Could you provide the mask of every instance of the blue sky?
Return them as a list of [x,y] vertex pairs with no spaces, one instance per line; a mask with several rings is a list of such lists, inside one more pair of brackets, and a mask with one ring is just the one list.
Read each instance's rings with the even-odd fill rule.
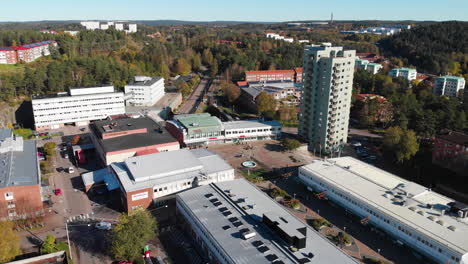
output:
[[336,20],[364,20],[368,19],[397,20],[407,19],[418,20],[468,20],[468,0],[395,0],[387,1],[365,0],[295,0],[291,1],[283,0],[198,0],[194,1],[182,0],[45,0],[27,0],[15,1],[0,0],[0,21],[64,20],[106,19],[137,20],[156,20],[165,19],[199,21],[230,20],[239,21],[280,21],[303,20],[322,20],[329,19],[332,11]]

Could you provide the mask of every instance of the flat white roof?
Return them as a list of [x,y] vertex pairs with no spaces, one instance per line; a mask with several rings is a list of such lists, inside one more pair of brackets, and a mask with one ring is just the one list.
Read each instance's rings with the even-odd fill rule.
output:
[[[453,215],[441,214],[442,210],[448,210],[447,204],[454,201],[423,186],[406,180],[356,159],[351,157],[343,157],[325,160],[316,160],[310,164],[301,167],[301,171],[309,173],[319,178],[324,182],[327,182],[335,188],[349,194],[366,203],[370,206],[412,228],[462,254],[468,252],[468,218],[459,218]],[[404,206],[397,203],[392,199],[399,199],[406,202]],[[454,231],[447,227],[455,227]],[[431,208],[426,206],[431,203]]]
[[238,129],[255,128],[264,128],[277,127],[281,127],[281,124],[277,121],[269,121],[249,120],[244,120],[240,121],[235,121],[223,122],[222,125],[223,125],[225,130],[234,130]]
[[[297,218],[261,191],[244,179],[229,181],[202,186],[182,192],[177,195],[177,203],[181,203],[185,209],[189,211],[194,220],[200,224],[211,239],[213,244],[231,258],[236,264],[273,263],[269,258],[274,258],[281,263],[301,263],[301,260],[307,260],[311,263],[323,264],[334,263],[346,264],[357,263],[354,259],[339,249],[330,242]],[[262,220],[264,215],[276,222],[280,228],[290,236],[307,239],[305,247],[294,252],[289,249],[287,244],[281,239],[277,233],[268,227]],[[253,237],[247,240],[242,238],[240,233],[247,231],[256,233]],[[301,228],[304,232],[298,232]]]

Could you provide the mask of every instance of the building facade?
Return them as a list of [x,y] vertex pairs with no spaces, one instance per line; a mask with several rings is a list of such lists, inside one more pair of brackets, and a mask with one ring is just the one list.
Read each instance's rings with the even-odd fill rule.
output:
[[78,126],[88,125],[89,121],[105,119],[107,116],[125,114],[124,94],[120,92],[115,92],[113,86],[101,86],[103,87],[70,88],[68,93],[59,93],[55,95],[34,96],[32,100],[32,104],[34,119],[34,125],[36,130],[52,129],[56,129],[68,124],[72,123]]
[[296,68],[293,70],[277,70],[255,71],[245,71],[245,82],[274,82],[283,81],[298,82],[302,82],[302,68]]
[[2,161],[0,164],[0,220],[12,220],[26,218],[36,216],[43,213],[43,209],[41,188],[39,163],[37,155],[37,148],[35,140],[25,140],[21,137],[16,137],[13,133],[11,129],[0,129],[0,157]]
[[297,218],[250,183],[243,179],[214,183],[186,191],[176,195],[176,206],[177,220],[185,230],[196,242],[208,256],[210,263],[226,264],[243,263],[268,263],[289,264],[312,263],[324,264],[333,263],[348,264],[357,262]]
[[410,81],[415,80],[417,77],[417,72],[415,69],[405,68],[397,68],[393,69],[387,74],[391,77],[401,77],[406,79]]
[[365,70],[370,73],[375,74],[379,72],[383,67],[381,64],[373,63],[371,63],[367,60],[360,59],[356,59],[356,65],[355,63],[356,68]]
[[407,246],[437,263],[458,264],[468,264],[468,210],[468,206],[436,193],[425,187],[403,179],[351,157],[343,157],[326,160],[317,160],[299,169],[299,179],[312,191],[321,193],[327,198],[340,205],[350,212],[361,218],[361,223],[374,225],[385,232],[399,244]]
[[208,113],[200,114],[176,115],[174,119],[166,122],[166,128],[175,138],[179,140],[180,144],[189,148],[195,148],[212,144],[231,143],[260,140],[277,139],[281,138],[281,124],[276,121],[266,121],[252,120],[238,121],[222,122],[216,117],[212,116]]
[[0,64],[14,64],[22,62],[28,63],[33,61],[41,57],[50,55],[50,47],[51,45],[55,47],[57,46],[57,41],[45,41],[20,46],[8,47],[0,47]]
[[436,136],[433,149],[432,162],[443,167],[447,168],[451,170],[459,173],[464,176],[468,176],[468,135],[459,132],[451,131],[447,131]]
[[461,77],[453,76],[443,76],[436,78],[436,79],[434,83],[433,92],[436,95],[440,95],[452,97],[457,97],[459,94],[460,90],[466,89],[465,88],[465,78]]
[[189,150],[184,149],[129,158],[122,162],[116,162],[105,168],[97,171],[82,174],[82,179],[84,183],[86,191],[90,191],[94,184],[104,182],[109,191],[120,189],[122,202],[127,212],[131,212],[136,209],[149,207],[154,200],[176,193],[200,186],[223,181],[229,181],[234,179],[234,169],[219,156],[205,149]]
[[251,82],[245,85],[240,87],[241,92],[240,103],[245,107],[252,113],[257,113],[257,97],[263,92],[265,92],[273,97],[276,101],[288,101],[294,103],[299,103],[301,95],[302,84],[288,81],[284,81],[280,82]]
[[317,46],[313,45],[305,47],[304,64],[303,84],[300,110],[299,135],[309,142],[309,150],[324,151],[328,152],[333,151],[337,151],[347,141],[350,109],[351,105],[352,88],[354,71],[355,55],[355,50],[344,51],[342,47],[332,47],[328,45]]
[[152,106],[156,104],[165,94],[164,78],[159,77],[135,76],[135,82],[125,86],[125,94],[132,95],[126,100],[127,105],[144,106]]
[[171,151],[180,149],[179,142],[163,127],[148,117],[141,117],[137,118],[127,117],[93,122],[90,126],[90,131],[91,139],[102,164],[109,165],[114,162],[122,162],[129,157],[146,155],[154,153]]

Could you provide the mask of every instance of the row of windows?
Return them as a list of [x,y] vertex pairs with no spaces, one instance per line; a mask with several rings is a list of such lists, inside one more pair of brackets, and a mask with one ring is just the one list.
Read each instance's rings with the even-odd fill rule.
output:
[[[356,201],[328,186],[320,182],[319,181],[319,185],[329,190],[333,193],[352,204],[356,206],[369,213],[369,214],[386,223],[386,224],[396,226],[393,222],[370,209],[364,206],[360,203]],[[416,240],[429,247],[434,249],[438,248],[430,242],[421,238],[421,237],[417,236]],[[408,236],[411,237],[413,236],[412,232],[399,225],[398,230],[404,233]],[[459,258],[451,255],[451,259],[456,261],[459,262]],[[307,177],[311,179],[313,178],[310,176],[305,175],[300,172],[300,173],[303,177]],[[439,248],[438,249],[439,254],[440,253],[444,253],[443,249]]]
[[108,105],[123,105],[124,103],[124,101],[119,101],[117,102],[110,102],[90,104],[84,104],[68,106],[56,107],[50,108],[34,109],[35,112],[40,111],[56,110],[60,109],[77,108],[81,108],[93,106]]

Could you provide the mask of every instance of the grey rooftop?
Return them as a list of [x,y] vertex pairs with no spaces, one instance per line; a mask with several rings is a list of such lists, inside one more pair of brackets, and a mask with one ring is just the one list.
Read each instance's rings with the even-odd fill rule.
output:
[[[230,258],[230,262],[239,264],[264,263],[316,263],[320,264],[337,263],[343,264],[350,263],[358,263],[350,257],[281,206],[244,179],[236,180],[206,185],[177,194],[177,203],[188,212],[193,221],[197,223],[207,235],[218,249]],[[300,240],[305,238],[305,247],[292,250],[278,234],[283,232],[289,236]],[[265,217],[282,231],[275,231],[265,224]],[[245,234],[250,234],[251,238],[245,239]]]

